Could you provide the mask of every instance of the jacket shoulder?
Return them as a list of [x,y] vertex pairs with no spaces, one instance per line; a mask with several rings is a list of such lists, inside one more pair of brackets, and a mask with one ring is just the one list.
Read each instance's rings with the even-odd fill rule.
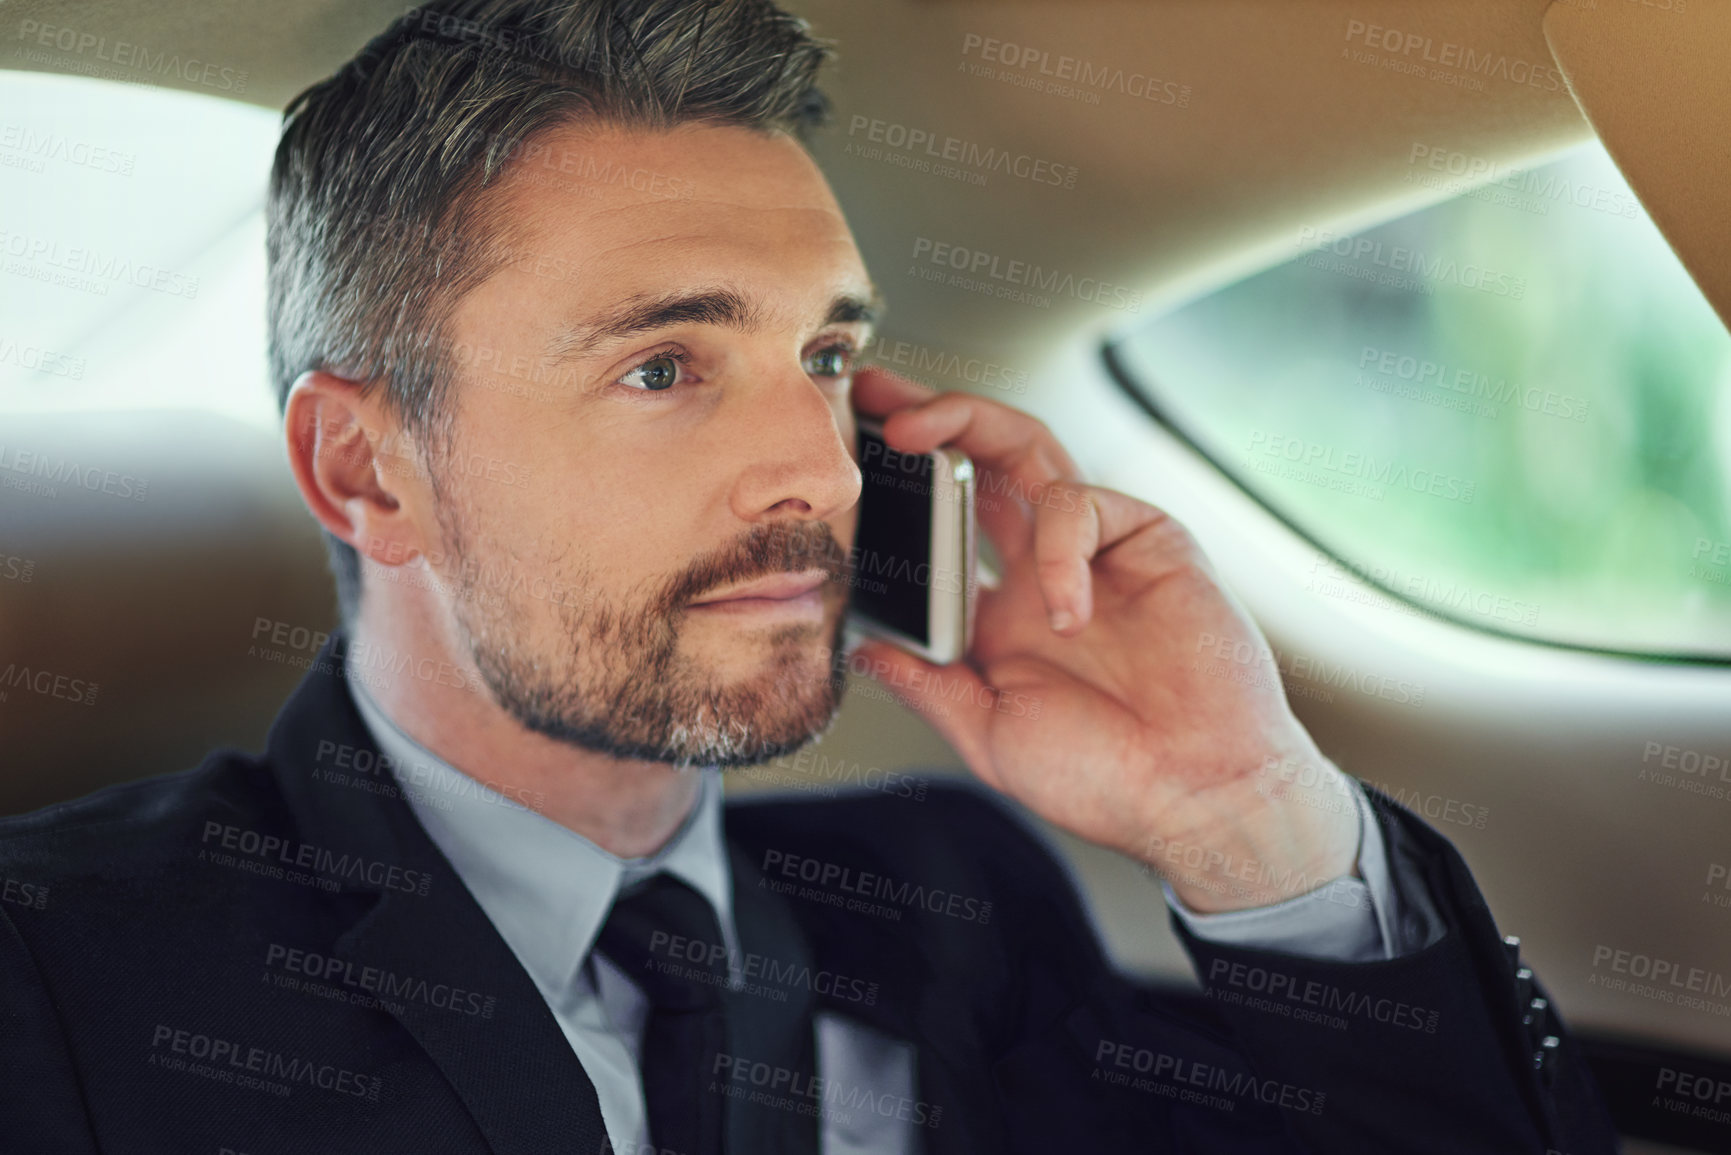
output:
[[261,757],[225,748],[211,753],[195,768],[109,786],[79,798],[57,803],[23,814],[0,817],[0,869],[30,877],[43,886],[51,880],[96,872],[110,874],[161,868],[187,858],[189,845],[196,846],[202,824],[214,820],[233,823],[262,822],[280,810],[275,781]]

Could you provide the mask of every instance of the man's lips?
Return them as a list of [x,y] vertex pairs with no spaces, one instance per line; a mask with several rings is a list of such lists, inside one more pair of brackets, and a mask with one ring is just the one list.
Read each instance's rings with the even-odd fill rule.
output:
[[824,589],[829,574],[822,570],[808,570],[795,573],[780,573],[709,595],[689,606],[700,617],[718,617],[745,616],[762,621],[822,623],[825,618]]
[[692,603],[693,607],[718,606],[735,601],[796,601],[815,594],[827,580],[828,574],[822,570],[806,570],[795,573],[779,573],[719,592],[710,594]]

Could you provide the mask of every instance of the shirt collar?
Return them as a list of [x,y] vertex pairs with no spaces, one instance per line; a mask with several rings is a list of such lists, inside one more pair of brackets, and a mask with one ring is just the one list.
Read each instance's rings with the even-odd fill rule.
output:
[[622,859],[541,814],[506,797],[443,761],[397,726],[346,668],[344,674],[359,712],[414,813],[534,981],[546,992],[563,991],[575,978],[594,943],[620,889],[663,870],[687,883],[708,900],[717,916],[730,959],[739,955],[731,902],[732,881],[722,828],[720,774],[715,767],[702,768],[698,801],[669,841],[652,856]]

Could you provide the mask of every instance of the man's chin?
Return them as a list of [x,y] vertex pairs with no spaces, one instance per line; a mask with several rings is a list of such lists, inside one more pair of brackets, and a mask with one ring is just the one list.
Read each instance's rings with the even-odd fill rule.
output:
[[717,697],[725,704],[719,711],[728,717],[705,717],[707,710],[677,726],[673,744],[682,750],[681,763],[716,764],[726,768],[756,765],[797,751],[830,731],[838,718],[846,680],[835,675],[831,662],[831,650],[819,645],[801,657],[776,663],[772,669],[733,683]]

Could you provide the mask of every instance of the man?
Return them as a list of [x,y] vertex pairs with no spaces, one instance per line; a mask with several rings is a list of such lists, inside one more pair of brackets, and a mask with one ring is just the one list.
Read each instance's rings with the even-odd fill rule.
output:
[[[1269,681],[1214,678],[1187,661],[1203,634],[1265,663],[1268,647],[1176,524],[1140,501],[1086,483],[1048,430],[1007,407],[852,366],[881,306],[833,196],[799,141],[824,111],[813,79],[826,51],[766,0],[453,0],[411,13],[289,107],[269,193],[271,349],[295,483],[329,537],[345,622],[277,720],[262,756],[219,751],[193,772],[121,787],[0,825],[0,865],[50,901],[0,915],[0,1133],[16,1151],[471,1152],[1614,1151],[1615,1143],[1579,1058],[1442,837],[1327,762]],[[980,780],[1055,824],[1157,870],[1211,999],[1160,998],[1112,974],[1065,873],[1010,811],[963,788],[721,807],[718,772],[799,749],[830,724],[850,664],[929,713]],[[853,457],[855,414],[880,418],[895,450],[962,449],[987,479],[980,515],[1004,572],[981,597],[977,641],[941,699],[923,662],[884,644],[840,647],[861,474]]]

